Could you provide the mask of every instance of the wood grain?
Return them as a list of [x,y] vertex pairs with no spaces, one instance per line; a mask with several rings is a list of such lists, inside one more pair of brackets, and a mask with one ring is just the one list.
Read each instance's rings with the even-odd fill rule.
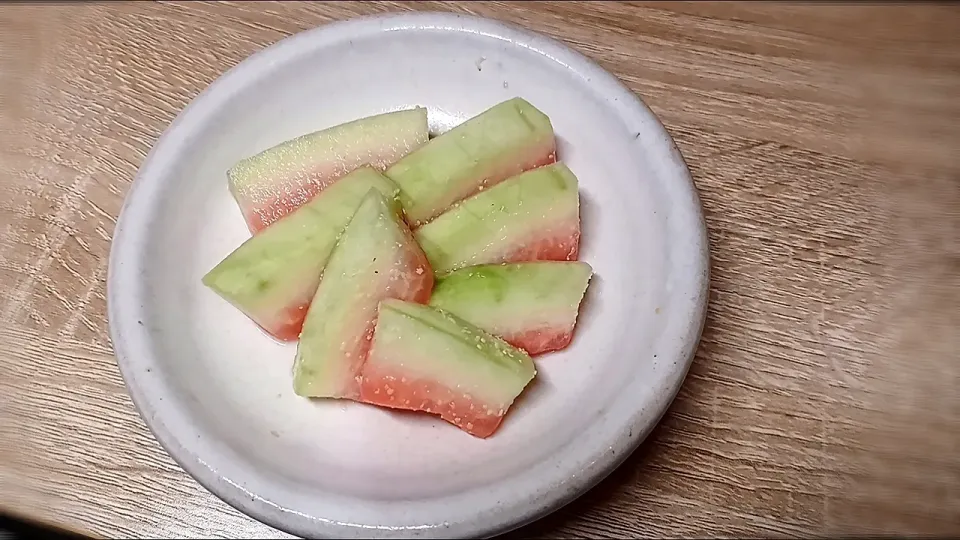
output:
[[0,5],[0,446],[0,508],[105,537],[285,537],[228,507],[191,480],[156,444],[128,399],[108,341],[104,296],[106,264],[114,222],[135,171],[153,142],[184,105],[220,74],[256,50],[298,31],[354,15],[413,9],[454,10],[505,19],[562,39],[622,78],[662,118],[690,165],[706,210],[713,258],[711,305],[701,349],[680,396],[650,440],[609,479],[563,511],[521,530],[515,537],[784,536],[956,534],[960,529],[960,61],[960,11],[955,5],[869,6],[710,3],[500,2],[174,3],[114,2]]

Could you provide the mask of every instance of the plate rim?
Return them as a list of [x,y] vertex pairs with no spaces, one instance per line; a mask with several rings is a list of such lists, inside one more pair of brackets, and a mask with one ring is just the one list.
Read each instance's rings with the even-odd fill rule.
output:
[[592,462],[588,474],[578,474],[563,487],[541,495],[524,511],[514,513],[511,519],[484,524],[461,521],[456,529],[438,527],[423,531],[406,528],[376,530],[375,537],[411,536],[439,530],[439,537],[451,537],[451,533],[488,537],[509,532],[557,511],[594,487],[622,464],[656,427],[676,397],[694,360],[706,319],[710,276],[710,256],[706,223],[698,192],[688,167],[675,142],[660,120],[644,102],[617,77],[577,50],[549,36],[497,19],[440,11],[418,11],[362,16],[328,23],[287,36],[251,54],[219,76],[183,108],[159,136],[143,160],[124,198],[114,229],[107,268],[107,319],[117,365],[136,410],[161,447],[189,475],[212,494],[248,516],[281,531],[307,537],[339,537],[370,534],[363,527],[301,515],[310,526],[283,519],[287,510],[250,492],[206,465],[170,428],[150,414],[152,399],[138,382],[131,364],[141,360],[131,360],[127,350],[128,332],[120,321],[124,309],[116,291],[124,288],[116,282],[126,237],[131,205],[135,205],[145,183],[143,179],[156,154],[189,114],[222,88],[227,90],[232,80],[256,64],[261,64],[284,49],[309,48],[312,40],[338,34],[346,41],[351,32],[362,31],[371,33],[394,31],[443,30],[476,33],[528,48],[564,65],[557,56],[564,56],[576,62],[604,86],[617,89],[633,98],[631,103],[670,155],[677,174],[685,181],[682,188],[697,222],[692,251],[697,251],[690,315],[676,355],[679,364],[669,383],[659,394],[655,411],[636,410],[623,424],[632,427],[630,436],[621,436],[615,443],[618,451]]

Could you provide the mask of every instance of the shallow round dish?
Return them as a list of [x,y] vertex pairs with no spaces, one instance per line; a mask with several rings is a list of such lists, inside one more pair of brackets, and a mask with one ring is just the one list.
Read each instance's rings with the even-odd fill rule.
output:
[[[178,463],[208,489],[247,514],[280,529],[306,537],[475,537],[502,534],[567,504],[612,471],[649,433],[675,396],[694,356],[707,303],[708,249],[698,197],[682,159],[664,128],[631,91],[588,59],[553,40],[493,21],[449,14],[404,14],[336,23],[290,37],[250,57],[217,80],[179,115],[148,155],[125,202],[117,227],[110,259],[108,294],[110,329],[120,368],[136,406],[159,441]],[[275,343],[239,312],[201,285],[201,277],[249,235],[228,189],[225,172],[234,162],[286,139],[363,116],[416,105],[427,106],[431,131],[442,131],[514,95],[523,97],[550,116],[559,139],[559,156],[580,179],[583,235],[581,257],[595,269],[573,344],[564,351],[537,358],[539,374],[493,437],[480,441],[430,416],[396,413],[356,403],[302,400],[292,392],[290,372],[296,346]]]

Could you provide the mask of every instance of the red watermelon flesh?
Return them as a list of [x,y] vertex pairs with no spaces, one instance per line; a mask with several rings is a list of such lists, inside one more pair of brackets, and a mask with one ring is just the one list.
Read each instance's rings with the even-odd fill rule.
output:
[[414,149],[427,142],[428,136],[426,108],[416,108],[367,117],[292,139],[238,162],[228,171],[229,187],[241,210],[251,232],[255,234],[308,202],[322,190],[348,173],[362,166],[370,166],[381,172]]
[[360,396],[359,375],[371,343],[380,301],[391,298],[420,302],[427,302],[433,285],[433,274],[425,257],[400,215],[399,205],[392,205],[377,190],[371,190],[363,200],[338,241],[329,259],[305,319],[294,364],[294,389],[297,394],[306,397],[326,397],[356,399]]
[[515,399],[536,375],[534,364],[527,354],[456,316],[429,306],[394,300],[386,300],[381,303],[372,346],[362,372],[360,387],[360,401],[376,405],[434,414],[479,438],[489,437],[496,431]]
[[508,264],[492,264],[468,267],[438,277],[429,304],[459,317],[533,355],[562,349],[570,344],[576,324],[580,305],[592,274],[592,268],[585,262],[540,261]]

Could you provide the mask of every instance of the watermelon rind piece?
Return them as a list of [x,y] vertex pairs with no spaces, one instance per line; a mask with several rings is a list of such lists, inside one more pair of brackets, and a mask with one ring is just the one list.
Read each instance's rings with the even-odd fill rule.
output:
[[580,261],[539,261],[533,262],[482,265],[463,268],[437,277],[429,304],[451,313],[533,355],[564,349],[570,344],[576,324],[580,305],[593,273],[591,265]]
[[536,376],[536,369],[529,355],[494,336],[450,313],[429,306],[394,300],[386,300],[381,303],[372,347],[362,372],[361,401],[387,407],[433,413],[476,437],[487,438],[495,432],[515,400]]
[[255,234],[305,204],[327,187],[357,168],[367,166],[383,171],[409,153],[427,142],[429,138],[426,108],[418,107],[361,118],[311,133],[286,141],[240,161],[227,171],[229,189],[238,204],[250,231]]
[[578,179],[565,164],[559,162],[522,173],[459,203],[429,223],[416,230],[416,236],[428,257],[435,272],[442,273],[469,266],[493,263],[544,260],[577,260],[580,234]]

